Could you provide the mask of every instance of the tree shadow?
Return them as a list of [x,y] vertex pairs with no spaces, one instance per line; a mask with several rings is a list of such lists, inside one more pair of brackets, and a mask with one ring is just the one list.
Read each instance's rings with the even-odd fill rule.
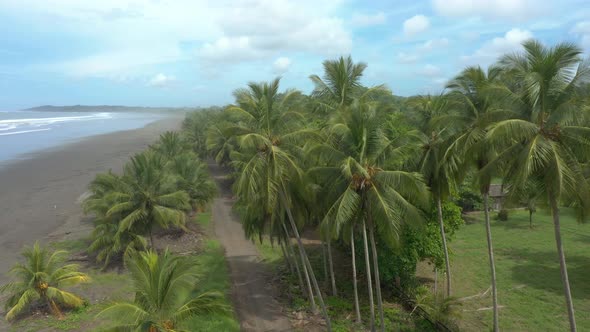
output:
[[[497,254],[518,263],[512,269],[512,276],[516,283],[521,283],[533,288],[543,290],[561,295],[563,294],[563,289],[558,258],[556,251],[534,251],[526,248],[520,249],[512,248],[508,250],[498,250]],[[566,254],[566,261],[572,294],[575,299],[590,299],[590,285],[587,281],[587,277],[590,273],[590,261],[587,256],[574,255],[574,256]]]

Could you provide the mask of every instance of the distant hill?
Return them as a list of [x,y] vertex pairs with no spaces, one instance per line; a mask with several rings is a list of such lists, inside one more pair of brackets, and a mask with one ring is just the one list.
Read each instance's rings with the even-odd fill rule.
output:
[[136,107],[124,106],[102,105],[91,106],[83,105],[61,106],[46,105],[25,109],[22,111],[61,112],[132,112],[151,113],[174,112],[182,113],[194,110],[197,108],[185,108],[163,107]]

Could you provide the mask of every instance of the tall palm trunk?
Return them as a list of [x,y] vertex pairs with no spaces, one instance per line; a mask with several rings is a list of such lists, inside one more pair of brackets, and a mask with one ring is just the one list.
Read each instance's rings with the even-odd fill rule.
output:
[[564,289],[564,293],[568,312],[568,316],[570,327],[570,331],[575,332],[577,329],[574,310],[571,293],[567,269],[565,257],[561,239],[559,209],[557,199],[550,191],[549,198],[554,226],[555,239],[559,258],[561,277]]
[[291,236],[290,236],[288,231],[287,230],[287,226],[285,226],[285,223],[281,223],[283,226],[283,231],[284,229],[286,236],[287,234],[287,240],[288,242],[286,246],[290,256],[293,258],[293,262],[295,266],[295,270],[297,270],[297,276],[299,280],[299,287],[301,288],[301,292],[309,297],[311,297],[310,302],[313,301],[315,306],[315,299],[313,299],[313,295],[310,296],[309,290],[311,290],[311,284],[307,284],[308,288],[306,293],[306,289],[303,283],[303,277],[301,274],[301,270],[299,267],[299,263],[297,260],[297,256],[295,256],[295,250],[294,252],[293,247],[291,244]]
[[280,244],[281,250],[285,261],[288,267],[290,273],[293,274],[295,273],[293,265],[291,261],[291,258],[285,248],[285,246],[284,242],[281,241]]
[[352,262],[353,280],[354,300],[355,304],[356,322],[360,324],[361,322],[361,318],[359,302],[358,296],[357,281],[356,260],[355,255],[356,255],[355,251],[354,232],[354,227],[351,227],[351,250]]
[[[317,310],[309,277],[305,263],[302,262],[306,283],[304,286],[301,270],[299,267],[299,262],[295,254],[290,242],[290,236],[285,224],[282,222],[283,229],[286,235],[289,242],[288,248],[290,251],[294,261],[297,272],[302,293],[306,294],[310,302],[311,310],[315,313]],[[303,262],[303,258],[301,255],[301,260]]]
[[322,258],[324,270],[324,282],[327,284],[329,276],[327,259],[326,246],[326,241],[322,241]]
[[497,295],[496,274],[492,241],[488,201],[488,193],[489,189],[485,189],[483,193],[484,209],[485,222],[488,251],[489,260],[491,275],[492,292],[493,306],[493,328],[494,332],[499,332],[499,319],[498,304]]
[[437,209],[438,219],[443,248],[445,258],[447,285],[447,296],[450,297],[452,292],[451,291],[451,275],[450,264],[445,232],[444,227],[444,222],[442,212],[442,204],[440,195],[438,195],[437,200]]
[[363,232],[363,239],[365,262],[367,283],[368,287],[368,292],[370,307],[370,318],[371,322],[370,325],[371,331],[375,331],[375,312],[373,296],[372,278],[371,274],[369,254],[366,226],[364,219],[362,226]]
[[327,243],[328,259],[330,276],[331,280],[332,292],[333,296],[337,296],[337,290],[335,280],[335,276],[334,272],[332,255],[331,246],[331,240],[328,240]]
[[378,263],[378,259],[376,245],[374,235],[374,227],[371,216],[369,211],[368,218],[369,230],[369,234],[371,245],[373,260],[373,264],[375,279],[375,287],[376,291],[378,308],[379,312],[380,320],[380,330],[383,332],[385,331],[384,320],[384,316],[382,298],[381,292],[379,270]]
[[280,194],[283,205],[287,213],[288,218],[290,222],[292,229],[297,241],[300,253],[302,257],[304,268],[307,268],[308,273],[310,278],[316,291],[320,304],[326,323],[327,331],[331,331],[331,324],[323,298],[321,291],[318,284],[312,267],[307,256],[296,225],[290,209],[284,194],[281,190]]

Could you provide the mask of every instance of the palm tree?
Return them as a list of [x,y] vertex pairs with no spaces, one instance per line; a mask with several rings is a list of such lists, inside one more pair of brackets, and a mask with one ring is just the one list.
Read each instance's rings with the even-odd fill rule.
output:
[[202,163],[194,153],[183,153],[170,160],[169,168],[175,188],[186,192],[190,199],[190,204],[193,209],[202,208],[214,198],[217,192],[217,187],[210,177],[205,164]]
[[[303,173],[298,164],[296,157],[300,151],[299,144],[305,139],[313,139],[317,134],[312,130],[299,127],[302,118],[301,114],[285,106],[291,98],[300,94],[295,91],[289,91],[281,98],[278,93],[279,78],[267,83],[248,83],[248,89],[239,90],[234,93],[238,105],[229,107],[226,111],[242,119],[237,124],[226,129],[237,138],[239,149],[231,154],[232,164],[238,171],[238,177],[235,188],[239,204],[246,208],[242,219],[247,233],[253,230],[260,234],[267,227],[271,229],[270,234],[274,234],[284,221],[285,214],[297,241],[306,279],[308,274],[318,297],[329,330],[331,329],[330,322],[320,289],[302,243],[292,207],[295,202],[291,194],[294,190],[290,186],[298,182]],[[313,297],[309,290],[311,302]]]
[[119,232],[128,231],[137,234],[149,234],[152,249],[154,244],[153,235],[153,230],[156,225],[166,228],[173,226],[184,228],[185,222],[185,213],[190,207],[189,203],[190,199],[186,191],[178,190],[165,181],[163,161],[159,154],[148,151],[131,157],[131,162],[126,165],[121,187],[109,194],[115,202],[106,213],[106,217],[122,216],[119,226]]
[[125,262],[134,285],[135,297],[134,302],[126,302],[114,303],[99,313],[98,317],[108,317],[121,324],[116,328],[122,330],[153,331],[182,331],[182,325],[187,319],[200,314],[223,313],[229,312],[229,307],[224,303],[223,294],[216,292],[198,293],[198,274],[196,270],[197,266],[193,260],[183,257],[175,256],[166,250],[163,254],[159,255],[153,251],[129,253],[126,257]]
[[159,141],[152,148],[159,153],[164,157],[166,161],[170,160],[176,156],[180,155],[185,149],[185,143],[178,132],[168,131],[160,135]]
[[425,179],[426,183],[430,188],[437,208],[437,215],[445,260],[447,287],[447,296],[451,297],[451,271],[442,211],[442,201],[446,199],[455,185],[453,180],[454,174],[447,169],[444,157],[449,145],[453,138],[451,131],[446,128],[441,129],[437,122],[437,119],[448,114],[451,106],[450,101],[444,96],[419,96],[409,100],[408,102],[413,111],[419,132],[415,134],[421,142],[422,153],[418,164],[418,168]]
[[363,238],[371,315],[371,328],[375,330],[374,313],[374,305],[372,295],[371,274],[367,236],[367,227],[371,247],[377,300],[382,330],[384,330],[384,322],[375,233],[378,232],[380,238],[390,243],[395,243],[399,234],[400,227],[404,220],[420,221],[423,216],[414,204],[426,205],[427,190],[419,175],[398,170],[409,146],[403,138],[391,139],[386,136],[384,130],[385,123],[379,112],[378,104],[369,101],[365,98],[356,99],[344,112],[339,113],[330,130],[335,143],[331,145],[319,145],[313,150],[329,165],[314,168],[310,171],[318,178],[322,178],[330,189],[329,197],[333,202],[323,222],[333,235],[337,235],[352,229],[359,220]]
[[127,187],[125,183],[121,177],[109,171],[110,172],[98,174],[89,186],[90,196],[85,199],[82,205],[86,214],[93,213],[95,217],[94,224],[94,229],[91,235],[92,241],[88,248],[88,252],[96,253],[96,260],[103,263],[103,268],[108,267],[113,258],[121,258],[125,252],[131,249],[141,250],[146,248],[147,244],[144,237],[128,230],[120,230],[119,227],[120,222],[124,216],[117,214],[112,214],[107,217],[107,213],[117,202],[117,196],[112,193],[125,191]]
[[13,275],[16,280],[8,283],[0,287],[0,292],[10,294],[6,304],[8,311],[5,318],[9,321],[13,320],[35,301],[41,301],[46,304],[51,313],[60,319],[64,317],[59,307],[77,308],[84,305],[84,300],[72,293],[63,290],[62,288],[89,281],[91,279],[85,274],[78,271],[78,264],[64,264],[67,252],[63,251],[52,252],[42,247],[36,242],[33,247],[25,247],[22,254],[26,260],[25,264],[18,263],[13,266],[9,273]]
[[454,108],[455,112],[440,118],[439,121],[449,124],[450,129],[459,132],[449,148],[447,154],[444,158],[450,169],[461,177],[469,168],[477,170],[475,181],[483,198],[486,235],[491,278],[493,309],[493,331],[499,331],[499,318],[496,277],[493,246],[488,203],[489,190],[494,170],[487,165],[495,158],[495,150],[491,148],[486,139],[487,128],[497,121],[515,116],[513,112],[502,108],[494,103],[494,91],[502,88],[499,82],[501,72],[495,66],[489,67],[486,73],[480,66],[466,68],[456,77],[447,84],[447,88],[450,89],[449,98],[456,99],[456,103],[463,106]]
[[316,75],[311,75],[310,78],[314,84],[315,88],[312,94],[321,105],[330,110],[336,110],[351,103],[353,99],[361,87],[360,80],[367,65],[364,63],[354,63],[350,55],[347,58],[341,57],[335,60],[327,60],[323,62],[324,71],[324,75],[323,79]]
[[568,43],[561,43],[551,47],[546,47],[537,41],[531,40],[523,43],[524,53],[505,55],[500,62],[502,68],[518,82],[517,90],[509,96],[510,104],[522,111],[521,118],[501,121],[492,126],[487,135],[502,151],[497,160],[507,164],[506,179],[510,185],[517,188],[525,185],[530,180],[540,181],[543,185],[541,189],[546,196],[552,213],[556,245],[559,258],[561,275],[571,331],[576,331],[575,317],[564,252],[561,239],[561,230],[559,214],[559,205],[562,199],[576,200],[581,211],[585,214],[590,206],[590,193],[580,160],[588,160],[590,148],[590,128],[586,127],[582,106],[578,97],[590,77],[590,63],[581,59],[582,51],[578,46]]

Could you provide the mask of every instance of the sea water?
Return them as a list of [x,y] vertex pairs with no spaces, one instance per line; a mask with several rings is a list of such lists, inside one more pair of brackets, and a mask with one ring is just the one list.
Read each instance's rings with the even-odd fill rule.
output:
[[118,131],[140,128],[150,123],[163,118],[160,114],[100,112],[57,112],[35,111],[18,111],[10,112],[0,111],[0,166],[7,161],[26,158],[28,154],[72,142],[84,137]]

